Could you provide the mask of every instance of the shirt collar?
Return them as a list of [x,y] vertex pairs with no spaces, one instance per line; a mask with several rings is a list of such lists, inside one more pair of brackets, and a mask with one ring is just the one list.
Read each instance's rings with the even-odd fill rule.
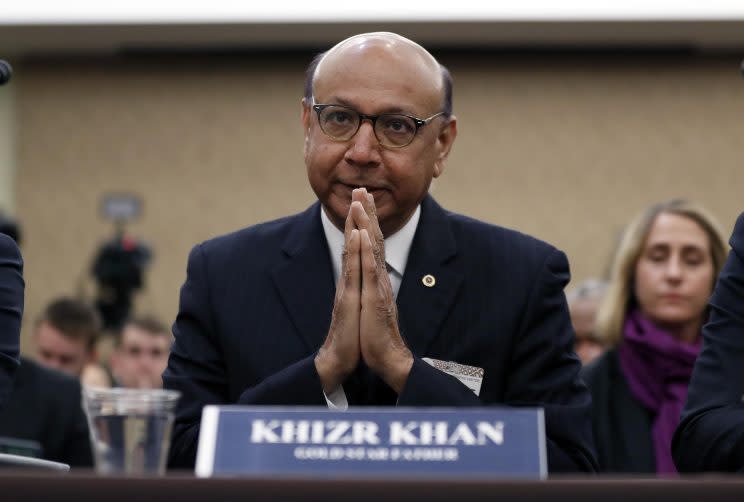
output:
[[[404,274],[411,246],[420,217],[421,209],[420,204],[409,220],[399,231],[385,239],[385,254],[387,264],[402,277]],[[344,233],[333,224],[325,213],[325,209],[321,207],[321,219],[326,239],[329,247],[334,273],[334,280],[338,280],[341,270],[341,256],[344,244]]]

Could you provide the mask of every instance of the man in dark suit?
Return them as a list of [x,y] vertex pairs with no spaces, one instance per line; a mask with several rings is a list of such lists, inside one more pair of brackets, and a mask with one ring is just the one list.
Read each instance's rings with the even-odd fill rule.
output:
[[24,281],[22,275],[23,262],[18,248],[13,240],[7,235],[0,233],[0,411],[5,406],[12,387],[13,379],[18,366],[20,329],[24,303]]
[[396,34],[374,33],[349,38],[317,58],[310,67],[302,109],[305,160],[310,184],[320,201],[301,214],[245,229],[198,245],[191,252],[174,330],[175,340],[164,378],[165,387],[182,391],[171,446],[171,466],[193,466],[202,406],[209,403],[312,405],[344,409],[350,405],[449,406],[481,406],[495,404],[544,407],[550,471],[590,471],[596,468],[591,439],[589,394],[577,376],[581,365],[572,352],[573,334],[562,288],[570,279],[564,253],[525,235],[444,211],[427,193],[432,179],[441,175],[458,129],[451,108],[451,80],[448,73],[424,48]]
[[0,450],[15,444],[15,440],[33,441],[40,446],[42,458],[65,463],[75,466],[93,466],[86,419],[82,409],[80,383],[76,379],[43,367],[28,359],[19,357],[19,339],[24,297],[24,282],[22,276],[22,258],[14,240],[0,232]]
[[25,440],[37,442],[41,449],[40,456],[45,459],[68,464],[72,466],[89,467],[93,465],[87,422],[81,403],[81,386],[78,379],[58,371],[42,366],[30,359],[22,357],[8,405],[0,414],[0,437],[15,440]]
[[672,446],[673,454],[679,472],[716,471],[744,471],[744,212],[738,218],[730,241],[731,251],[717,282],[710,303],[710,317],[703,329],[703,346],[696,362],[680,424],[676,430]]

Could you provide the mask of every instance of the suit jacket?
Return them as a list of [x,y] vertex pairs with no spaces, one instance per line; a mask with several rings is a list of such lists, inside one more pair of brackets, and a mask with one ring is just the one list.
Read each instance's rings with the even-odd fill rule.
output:
[[652,414],[632,396],[626,379],[621,369],[617,350],[610,350],[582,369],[582,376],[592,394],[592,427],[600,472],[615,473],[635,473],[656,474],[656,459],[651,431],[653,420]]
[[23,262],[19,251],[14,241],[5,234],[0,234],[0,411],[5,405],[12,386],[13,377],[18,367],[20,327],[24,304],[24,281],[22,275]]
[[[410,406],[480,406],[491,404],[545,407],[549,470],[595,470],[590,425],[590,395],[578,377],[580,365],[572,350],[573,334],[562,288],[570,279],[565,254],[531,237],[444,211],[431,197],[425,199],[397,299],[400,330],[416,361],[400,396],[362,366],[343,384],[350,405],[391,405]],[[212,403],[327,406],[313,360],[329,329],[335,289],[329,252],[317,203],[301,214],[254,226],[195,246],[188,259],[187,278],[181,291],[179,312],[173,328],[175,339],[164,379],[165,387],[181,391],[171,449],[171,467],[193,467],[202,406]],[[479,397],[457,380],[420,360],[427,357],[480,367],[486,370]],[[429,273],[437,279],[434,287],[424,286],[421,278]]]
[[57,371],[44,367],[33,361],[22,357],[21,362],[7,407],[0,415],[0,436],[18,439],[33,440],[39,442],[42,447],[42,458],[75,466],[92,467],[92,459],[87,422],[81,403],[81,385],[77,379]]
[[703,327],[703,347],[696,362],[680,424],[676,430],[672,446],[673,454],[678,470],[685,472],[700,471],[735,471],[744,470],[744,212],[737,220],[730,242],[731,251],[719,277],[710,301],[710,315],[708,323]]

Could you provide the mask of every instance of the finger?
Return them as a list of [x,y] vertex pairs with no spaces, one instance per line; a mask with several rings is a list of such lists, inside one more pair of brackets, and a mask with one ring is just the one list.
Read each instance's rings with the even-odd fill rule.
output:
[[365,210],[368,215],[370,219],[373,230],[372,236],[374,241],[378,243],[384,242],[384,237],[380,228],[379,223],[376,211],[376,206],[373,195],[368,193],[366,199]]
[[352,201],[350,209],[350,214],[353,219],[355,227],[361,230],[362,229],[366,229],[369,231],[371,228],[371,222],[369,217],[365,209],[362,201]]
[[373,243],[380,243],[384,241],[384,237],[380,228],[376,211],[376,206],[373,195],[367,192],[366,188],[363,187],[353,190],[352,195],[352,204],[357,201],[361,204],[367,219],[358,218],[362,215],[357,215],[358,223],[362,223],[363,220],[366,226],[370,231]]
[[386,271],[385,257],[384,238],[378,223],[376,213],[376,209],[373,196],[367,192],[366,188],[359,188],[352,191],[352,204],[350,211],[358,228],[367,230],[371,239],[373,252],[380,272]]
[[364,202],[367,196],[367,192],[366,188],[362,187],[360,188],[354,189],[352,192],[352,202],[355,201],[362,203]]
[[[383,289],[383,296],[388,297],[392,297],[392,288],[387,271],[385,254],[384,239],[376,221],[370,218],[367,209],[362,209],[362,204],[356,201],[352,203],[353,207],[353,215],[359,229],[366,230],[370,243],[373,257],[377,267],[377,274],[376,272],[377,284]],[[374,216],[375,212],[373,198],[370,193],[366,202],[367,206]],[[379,236],[376,238],[372,237],[375,235]]]
[[378,218],[377,220],[376,208],[373,195],[368,193],[367,192],[363,205],[368,221],[366,227],[369,231],[375,253],[375,254],[379,256],[379,264],[384,267],[385,259],[384,237],[380,228]]
[[393,301],[392,287],[384,260],[380,258],[379,252],[379,248],[376,248],[367,230],[361,230],[361,250],[362,288],[362,302],[365,295],[373,295],[377,299],[384,299],[384,301]]
[[356,227],[351,207],[345,221],[344,234],[344,246],[342,250],[341,261],[341,276],[338,277],[337,290],[341,288],[346,268],[346,264],[349,244],[352,232]]
[[365,191],[367,189],[361,188],[354,190],[353,199],[350,210],[356,224],[359,229],[367,229],[374,245],[379,245],[385,242],[378,224],[373,196]]
[[378,283],[378,264],[373,249],[373,245],[368,232],[365,228],[360,231],[360,254],[362,282],[362,294],[369,293],[373,293],[377,291]]
[[342,251],[342,264],[340,280],[344,280],[348,286],[348,281],[345,280],[350,276],[352,268],[358,268],[357,262],[360,247],[359,242],[359,230],[355,228],[348,228],[348,237],[345,241],[344,247]]
[[[366,188],[362,187],[352,191],[352,204],[357,201],[361,206],[365,217],[363,219],[366,229],[369,224],[369,219],[375,214],[374,199],[372,195],[368,193]],[[360,213],[355,216],[362,216]]]
[[345,221],[344,234],[345,239],[344,239],[347,245],[351,235],[351,231],[356,227],[354,219],[352,207],[350,207],[349,212]]
[[395,319],[395,301],[392,294],[392,290],[387,272],[385,268],[380,269],[377,262],[374,251],[374,246],[369,234],[366,230],[361,230],[361,253],[360,251],[361,258],[362,280],[361,299],[362,305],[367,307],[368,311],[372,311],[390,321]]
[[361,273],[360,244],[360,231],[357,229],[353,229],[350,236],[348,249],[347,264],[344,280],[344,289],[342,297],[340,299],[340,308],[344,310],[344,316],[351,325],[358,324],[359,320],[362,282]]
[[345,285],[353,291],[359,291],[361,287],[361,278],[360,243],[360,231],[357,229],[352,229],[349,241],[348,249]]
[[352,190],[352,197],[350,211],[354,215],[357,225],[364,224],[366,229],[368,223],[361,218],[362,214],[367,212],[364,206],[366,202],[368,193],[367,194],[366,188],[363,187]]
[[340,276],[338,281],[332,316],[332,324],[342,324],[351,318],[352,322],[356,313],[357,315],[361,292],[359,230],[351,229],[349,238],[342,253],[342,267]]

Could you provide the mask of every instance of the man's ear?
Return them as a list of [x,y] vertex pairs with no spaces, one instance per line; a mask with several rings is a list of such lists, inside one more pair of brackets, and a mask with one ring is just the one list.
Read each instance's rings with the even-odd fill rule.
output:
[[303,126],[303,130],[307,133],[308,129],[309,131],[312,108],[308,100],[304,96],[301,100],[301,118]]
[[309,139],[310,129],[310,121],[312,117],[311,113],[312,109],[308,100],[304,96],[301,100],[301,117],[303,128],[304,137],[303,150],[304,154],[308,153],[307,152]]
[[445,168],[445,163],[451,150],[457,135],[457,119],[453,114],[449,119],[448,123],[441,129],[437,138],[437,146],[438,152],[434,167],[433,177],[438,178],[443,172]]

